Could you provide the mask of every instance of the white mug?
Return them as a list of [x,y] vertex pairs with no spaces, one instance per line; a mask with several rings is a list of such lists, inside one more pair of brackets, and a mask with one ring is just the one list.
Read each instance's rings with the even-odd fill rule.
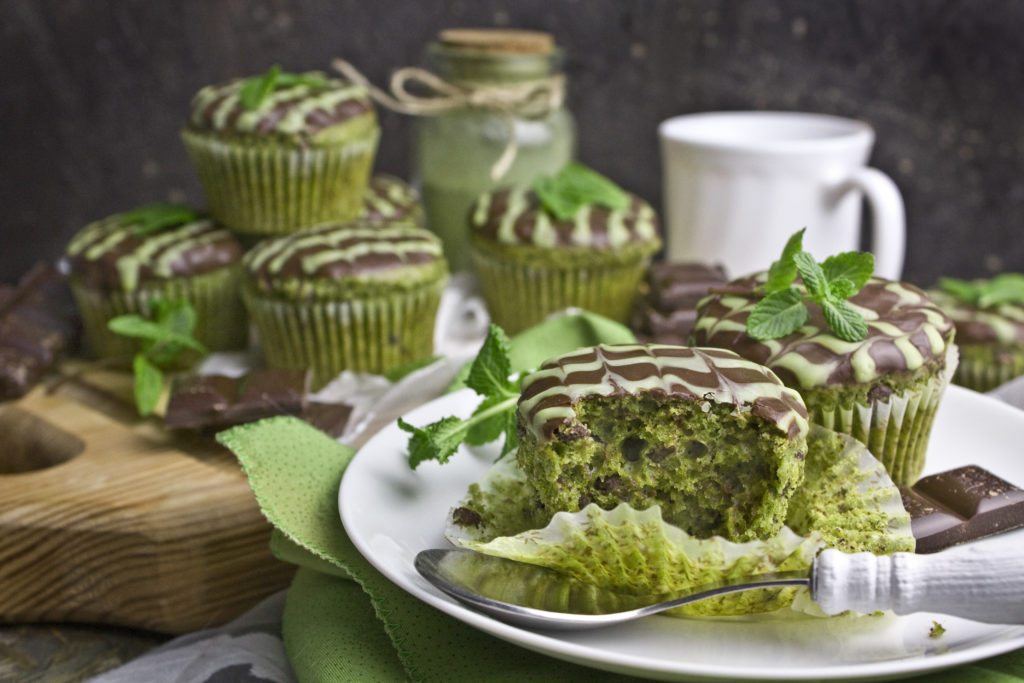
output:
[[905,216],[902,198],[894,182],[882,172],[866,166],[874,139],[873,129],[865,122],[822,114],[753,111],[749,112],[710,112],[675,117],[662,122],[658,128],[662,154],[667,253],[669,262],[698,261],[723,264],[731,278],[767,269],[780,255],[789,236],[806,226],[802,246],[820,261],[833,254],[859,249],[862,196],[867,199],[872,215],[871,241],[877,275],[896,280],[901,276],[905,247]]

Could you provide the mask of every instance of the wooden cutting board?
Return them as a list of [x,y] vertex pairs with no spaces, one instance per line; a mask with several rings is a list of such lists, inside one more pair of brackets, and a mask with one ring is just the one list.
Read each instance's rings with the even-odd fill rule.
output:
[[257,508],[254,497],[234,456],[207,437],[169,435],[157,421],[137,419],[125,397],[130,394],[130,377],[108,372],[106,380],[67,383],[51,394],[40,386],[18,401],[0,405],[0,620],[8,622],[83,622],[138,627],[174,634],[225,623],[289,582],[295,568],[273,558],[268,550],[270,527]]

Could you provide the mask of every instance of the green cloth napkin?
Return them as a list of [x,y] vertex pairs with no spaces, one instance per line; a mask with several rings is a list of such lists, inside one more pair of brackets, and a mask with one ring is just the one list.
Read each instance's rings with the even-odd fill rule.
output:
[[[376,571],[351,543],[340,522],[336,498],[342,475],[355,451],[295,418],[279,416],[219,433],[218,439],[236,454],[250,482],[261,510],[274,527],[271,548],[277,557],[300,566],[287,595],[282,627],[285,650],[299,681],[520,681],[624,681],[625,677],[575,665],[515,646],[463,624],[410,596]],[[556,319],[523,332],[512,340],[513,371],[529,370],[551,355],[592,344],[630,342],[634,337],[625,327],[595,315],[585,313]],[[942,683],[966,680],[999,683],[1024,679],[1024,650],[928,677]]]

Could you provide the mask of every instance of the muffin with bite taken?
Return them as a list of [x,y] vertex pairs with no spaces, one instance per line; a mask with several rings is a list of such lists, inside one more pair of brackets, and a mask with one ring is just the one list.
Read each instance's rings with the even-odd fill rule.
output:
[[262,235],[285,234],[323,222],[353,219],[360,213],[380,134],[375,110],[366,88],[338,79],[332,79],[319,72],[288,73],[275,66],[262,75],[231,80],[202,88],[193,98],[182,138],[200,179],[211,216],[238,233]]
[[511,334],[544,320],[548,315],[572,306],[582,308],[627,323],[638,287],[653,255],[661,246],[657,216],[649,203],[618,188],[607,179],[577,164],[570,164],[554,178],[541,178],[531,186],[512,186],[485,194],[471,207],[469,236],[472,261],[492,319]]
[[127,314],[150,316],[157,301],[187,301],[196,314],[194,337],[210,350],[242,349],[248,341],[246,316],[239,289],[242,247],[231,233],[213,220],[185,206],[164,204],[154,204],[93,222],[81,229],[71,240],[66,250],[71,288],[82,319],[86,341],[93,354],[99,357],[130,356],[136,349],[136,341],[113,332],[106,326],[112,318]]
[[592,503],[609,510],[626,501],[637,510],[659,505],[663,519],[700,538],[716,535],[739,541],[772,537],[786,520],[788,501],[802,481],[808,429],[807,411],[798,392],[784,386],[771,371],[726,350],[638,344],[595,346],[554,357],[523,378],[517,416],[520,441],[516,459],[548,510],[576,512]]

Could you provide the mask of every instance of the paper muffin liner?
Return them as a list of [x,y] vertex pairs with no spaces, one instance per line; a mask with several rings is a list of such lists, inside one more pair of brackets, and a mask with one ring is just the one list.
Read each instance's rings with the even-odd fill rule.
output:
[[[487,554],[554,569],[581,583],[619,595],[654,596],[687,591],[707,583],[776,571],[809,569],[815,553],[828,546],[848,552],[868,551],[881,554],[915,549],[909,516],[903,507],[901,495],[883,467],[859,441],[815,425],[810,430],[805,479],[791,500],[787,526],[773,537],[739,544],[719,537],[696,539],[675,526],[664,522],[656,505],[641,511],[624,503],[609,512],[592,504],[577,513],[559,512],[553,515],[540,512],[536,492],[511,456],[496,463],[449,516],[446,536],[452,543]],[[735,616],[767,613],[790,607],[804,614],[824,616],[803,589],[760,589],[709,599],[669,612],[676,616]],[[476,522],[456,524],[455,519]]]
[[75,277],[71,277],[71,288],[79,310],[87,343],[94,356],[105,358],[132,355],[138,348],[137,340],[110,331],[106,324],[114,317],[127,314],[135,314],[147,317],[151,314],[150,305],[155,300],[185,300],[191,304],[196,314],[196,327],[193,335],[211,351],[245,348],[248,341],[248,323],[240,292],[241,266],[234,265],[193,276],[143,282],[134,290],[100,290],[86,286]]
[[995,357],[996,351],[977,353],[979,352],[966,346],[961,346],[961,355],[959,364],[952,380],[955,384],[983,393],[991,390],[1024,374],[1024,349],[1005,350],[1006,359],[1002,362],[997,361]]
[[380,374],[430,356],[432,352],[435,320],[445,282],[441,280],[410,291],[357,299],[341,300],[294,301],[262,295],[250,287],[243,287],[243,295],[250,318],[255,326],[266,361],[272,367],[312,369],[315,388],[320,388],[344,370]]
[[218,221],[237,232],[262,235],[291,233],[321,222],[350,220],[360,214],[379,139],[379,130],[370,137],[327,146],[307,147],[290,146],[264,141],[257,145],[184,130],[182,137],[204,190],[208,211]]
[[569,267],[546,267],[504,260],[471,247],[471,256],[491,318],[511,335],[542,321],[550,314],[572,307],[578,307],[623,323],[628,322],[639,284],[646,271],[650,257],[639,256],[634,263]]
[[812,398],[805,394],[811,421],[833,430],[852,436],[867,445],[872,454],[883,464],[891,477],[897,484],[908,485],[915,483],[924,468],[928,443],[938,406],[958,364],[956,345],[949,345],[943,370],[906,389],[900,394],[891,394],[886,401],[875,401],[868,405],[855,403],[829,410],[816,405]]

